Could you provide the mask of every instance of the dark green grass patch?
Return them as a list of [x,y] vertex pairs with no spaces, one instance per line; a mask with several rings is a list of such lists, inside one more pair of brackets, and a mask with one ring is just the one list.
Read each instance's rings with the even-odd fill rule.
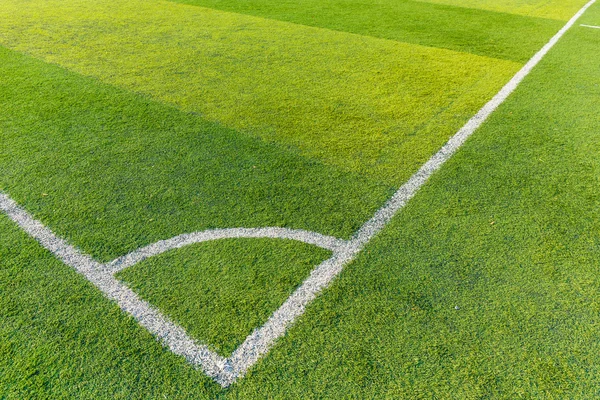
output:
[[0,49],[0,143],[0,187],[59,234],[70,239],[85,251],[105,261],[134,250],[143,245],[184,233],[210,228],[269,226],[288,226],[348,237],[393,191],[389,186],[373,183],[355,174],[342,172],[274,145],[262,142],[205,120],[201,117],[160,104],[5,49]]
[[330,252],[314,246],[292,241],[267,239],[232,239],[199,244],[176,250],[149,259],[119,273],[118,277],[126,282],[142,297],[180,325],[193,337],[215,349],[223,356],[229,356],[255,328],[262,326],[270,315],[286,300],[316,265],[330,256]]
[[491,57],[523,62],[529,59],[564,23],[560,21],[467,8],[402,0],[360,1],[356,0],[336,0],[332,1],[310,0],[284,0],[280,1],[264,0],[239,1],[235,0],[177,0],[178,2],[285,21],[306,25],[417,44],[454,50]]

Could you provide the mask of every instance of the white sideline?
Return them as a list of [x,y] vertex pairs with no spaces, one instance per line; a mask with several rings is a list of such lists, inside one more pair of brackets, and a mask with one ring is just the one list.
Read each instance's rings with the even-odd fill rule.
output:
[[399,210],[403,208],[407,203],[436,171],[455,153],[474,132],[513,91],[576,21],[597,0],[591,0],[577,13],[566,24],[542,49],[538,51],[492,99],[486,104],[436,153],[403,185],[381,209],[357,231],[346,247],[333,257],[319,265],[310,276],[270,318],[264,325],[253,332],[239,348],[235,350],[231,358],[235,376],[242,376],[258,359],[262,354],[266,353],[278,338],[284,334],[286,329],[296,318],[304,313],[306,305],[339,274],[345,265],[349,263],[376,234],[380,232]]
[[[569,20],[561,30],[516,73],[514,77],[395,193],[390,200],[347,241],[313,232],[280,228],[241,228],[221,229],[185,234],[149,245],[104,265],[83,254],[32,217],[5,194],[0,192],[0,209],[19,226],[58,258],[83,275],[125,311],[137,319],[139,323],[160,339],[174,353],[183,356],[191,363],[201,368],[225,388],[243,375],[262,355],[268,352],[278,338],[284,335],[288,327],[305,311],[305,307],[323,290],[362,249],[407,203],[437,170],[455,153],[474,132],[514,90],[565,33],[596,0],[591,0]],[[242,237],[255,238],[264,237],[297,240],[331,250],[334,254],[315,268],[310,275],[269,319],[263,326],[253,331],[229,358],[223,358],[203,345],[195,343],[182,328],[171,322],[156,309],[141,299],[132,291],[113,277],[114,273],[165,251],[208,240]]]

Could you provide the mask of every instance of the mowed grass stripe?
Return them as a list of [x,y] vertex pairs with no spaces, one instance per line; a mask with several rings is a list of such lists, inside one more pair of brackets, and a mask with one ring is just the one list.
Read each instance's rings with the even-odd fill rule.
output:
[[429,3],[445,4],[453,6],[474,8],[499,12],[503,12],[535,17],[555,19],[565,21],[569,20],[586,2],[579,0],[477,0],[417,0]]
[[[597,116],[600,36],[595,31],[572,28],[503,105],[375,240],[323,295],[310,307],[303,319],[245,380],[233,389],[232,397],[245,398],[277,397],[354,398],[595,398],[600,370],[599,290],[600,238],[600,139]],[[582,20],[590,22],[600,17],[600,7],[596,4]]]
[[518,63],[407,44],[161,1],[92,1],[59,1],[5,2],[0,12],[0,44],[66,67],[81,74],[140,93],[268,141],[299,149],[302,154],[348,171],[361,173],[374,180],[397,186],[405,180],[517,71]]
[[[172,0],[177,2],[284,21],[410,43],[459,51],[490,57],[525,62],[563,25],[560,21],[510,14],[512,7],[496,5],[497,10],[487,11],[483,9],[469,8],[474,2],[455,1],[455,5],[447,5],[401,0],[331,0],[327,1],[313,0],[249,0],[245,1],[227,0]],[[565,19],[570,18],[584,3],[578,0],[570,0],[580,4]],[[560,1],[554,0],[552,6]]]
[[356,174],[344,172],[273,144],[268,144],[194,115],[144,98],[9,50],[0,48],[0,130],[0,190],[6,192],[56,233],[101,261],[108,261],[151,243],[184,233],[212,228],[280,226],[310,230],[342,237],[351,235],[393,192],[394,188],[372,182]]

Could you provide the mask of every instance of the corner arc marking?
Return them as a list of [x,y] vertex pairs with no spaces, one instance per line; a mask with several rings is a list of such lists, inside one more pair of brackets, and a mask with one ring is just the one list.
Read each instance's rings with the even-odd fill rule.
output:
[[236,238],[261,238],[284,239],[294,240],[309,244],[332,251],[334,254],[348,242],[344,240],[310,231],[275,227],[266,227],[262,228],[237,228],[217,229],[201,231],[179,235],[169,239],[159,241],[134,251],[116,259],[104,265],[104,268],[113,274],[132,266],[143,260],[163,253],[170,250],[184,247],[193,244],[216,240]]

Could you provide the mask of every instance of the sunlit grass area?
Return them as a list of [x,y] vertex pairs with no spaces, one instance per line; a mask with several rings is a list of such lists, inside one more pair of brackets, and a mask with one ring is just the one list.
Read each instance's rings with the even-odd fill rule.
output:
[[[440,48],[448,49],[491,57],[524,62],[543,45],[548,36],[557,31],[563,23],[546,18],[538,18],[536,13],[511,14],[529,0],[515,0],[515,4],[507,1],[475,1],[449,0],[444,4],[404,0],[378,0],[370,1],[346,0],[283,0],[279,1],[263,0],[176,0],[178,2],[306,25]],[[567,20],[580,6],[577,1],[547,1],[533,0],[530,4],[542,6],[549,10],[564,9]]]
[[3,145],[0,149],[0,187],[33,212],[59,234],[72,239],[75,244],[104,262],[153,242],[183,233],[211,228],[277,226],[307,229],[340,236],[350,236],[393,191],[392,186],[375,183],[357,174],[344,172],[279,146],[258,140],[200,117],[81,76],[11,51],[1,50],[0,70],[6,79],[1,81],[0,99],[4,112],[1,116]]

